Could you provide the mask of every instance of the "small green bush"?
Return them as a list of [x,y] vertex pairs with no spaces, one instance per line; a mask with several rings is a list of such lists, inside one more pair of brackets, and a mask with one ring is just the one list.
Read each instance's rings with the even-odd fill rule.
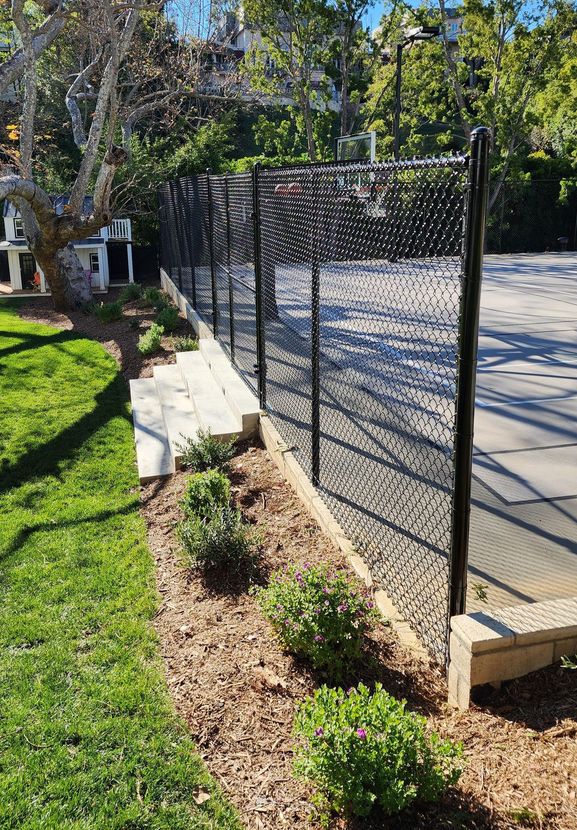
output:
[[355,587],[344,572],[332,572],[328,566],[291,566],[273,573],[269,586],[255,590],[258,604],[285,648],[292,652],[309,660],[315,669],[323,669],[334,679],[340,679],[350,666],[360,655],[364,637],[378,619],[378,615],[369,597]]
[[227,442],[216,439],[207,431],[199,429],[195,438],[186,439],[184,443],[176,446],[181,457],[180,462],[182,467],[195,472],[201,472],[208,469],[219,469],[225,472],[228,470],[228,464],[234,453],[234,445],[235,437]]
[[256,537],[251,527],[243,522],[240,511],[229,506],[217,510],[208,518],[193,516],[188,518],[179,525],[178,534],[189,562],[193,567],[214,568],[226,566],[230,570],[239,570],[242,565],[253,558],[253,552],[256,541]]
[[108,323],[122,319],[123,314],[122,305],[118,300],[107,304],[102,303],[94,307],[94,312],[95,314],[101,322]]
[[312,782],[318,787],[321,804],[325,811],[335,811],[348,815],[367,816],[374,807],[378,807],[387,815],[395,814],[417,801],[428,802],[438,800],[447,787],[455,784],[460,776],[461,746],[442,740],[435,733],[427,735],[425,718],[406,710],[406,702],[396,700],[377,683],[373,694],[363,683],[356,688],[346,691],[323,686],[299,706],[295,720],[295,735],[298,740],[295,757],[295,771],[298,776]]
[[212,469],[202,473],[196,473],[188,479],[183,497],[181,501],[181,508],[187,517],[196,517],[206,520],[210,518],[216,511],[229,505],[231,497],[230,482],[226,475],[216,469]]
[[140,305],[143,307],[153,307],[158,312],[164,308],[168,307],[170,304],[168,297],[159,289],[155,287],[150,287],[144,290]]
[[155,323],[153,323],[148,330],[139,337],[137,346],[138,350],[141,354],[146,356],[155,353],[160,348],[162,337],[164,331],[163,327]]
[[196,338],[189,335],[185,335],[185,336],[173,338],[173,347],[175,352],[197,351],[199,347],[198,341]]
[[168,333],[174,331],[177,327],[180,321],[178,309],[174,306],[166,306],[159,311],[156,318],[156,323],[163,327],[164,331]]
[[124,287],[123,287],[119,295],[118,300],[122,305],[142,298],[143,292],[141,285],[137,283],[132,283]]

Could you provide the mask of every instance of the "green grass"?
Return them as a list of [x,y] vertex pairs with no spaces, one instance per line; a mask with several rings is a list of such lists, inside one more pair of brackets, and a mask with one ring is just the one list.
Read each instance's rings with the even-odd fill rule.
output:
[[[2,418],[0,453],[0,829],[37,830],[235,830],[240,827],[236,815],[213,784],[171,708],[151,620],[157,608],[153,560],[146,542],[145,526],[139,514],[132,431],[125,385],[112,358],[94,341],[19,320],[15,304],[0,303],[0,395]],[[199,786],[211,792],[210,800],[197,807],[193,790]]]

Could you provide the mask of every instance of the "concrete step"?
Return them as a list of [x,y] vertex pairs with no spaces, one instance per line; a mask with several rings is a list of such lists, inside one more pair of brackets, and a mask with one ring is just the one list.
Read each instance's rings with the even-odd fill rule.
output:
[[176,446],[185,443],[187,439],[194,439],[200,426],[193,403],[188,394],[187,387],[177,364],[155,366],[153,370],[154,379],[162,410],[162,414],[175,466],[179,465],[181,454]]
[[138,472],[141,483],[172,474],[175,468],[155,381],[151,378],[135,379],[130,381],[130,390],[135,438]]
[[233,413],[239,420],[242,425],[240,437],[245,438],[255,433],[258,427],[260,409],[257,396],[251,391],[232,365],[228,357],[218,342],[213,339],[200,339],[199,344],[199,350],[205,362],[209,366],[213,377]]
[[242,420],[235,415],[214,378],[209,367],[200,352],[183,352],[177,354],[177,364],[187,387],[189,396],[192,401],[199,423],[204,430],[209,430],[214,437],[227,440],[234,436],[240,436],[242,429]]

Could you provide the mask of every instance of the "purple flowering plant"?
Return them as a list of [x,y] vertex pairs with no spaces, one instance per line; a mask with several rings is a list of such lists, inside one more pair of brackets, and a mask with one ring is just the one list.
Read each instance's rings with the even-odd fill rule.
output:
[[291,565],[274,573],[267,587],[256,589],[257,600],[264,615],[268,619],[284,647],[291,652],[308,660],[314,668],[326,672],[332,680],[341,679],[353,662],[359,657],[365,635],[374,625],[379,618],[367,591],[358,587],[344,571],[332,569],[327,565],[304,565]]
[[295,719],[295,774],[317,786],[316,802],[321,808],[321,818],[327,818],[332,811],[345,815],[367,816],[377,805],[386,816],[397,813],[415,802],[431,802],[439,799],[447,787],[454,785],[460,777],[462,747],[428,732],[425,718],[407,710],[405,701],[396,700],[377,683],[373,691],[361,683],[348,690],[323,686],[300,704]]

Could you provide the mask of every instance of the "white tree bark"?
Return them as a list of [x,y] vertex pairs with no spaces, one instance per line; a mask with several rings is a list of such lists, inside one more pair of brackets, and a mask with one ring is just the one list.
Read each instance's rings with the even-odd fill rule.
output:
[[[36,60],[53,43],[62,30],[66,22],[67,14],[64,3],[56,3],[57,8],[32,34],[32,47]],[[21,47],[6,61],[0,65],[0,94],[5,92],[23,76],[25,69],[25,53]]]

